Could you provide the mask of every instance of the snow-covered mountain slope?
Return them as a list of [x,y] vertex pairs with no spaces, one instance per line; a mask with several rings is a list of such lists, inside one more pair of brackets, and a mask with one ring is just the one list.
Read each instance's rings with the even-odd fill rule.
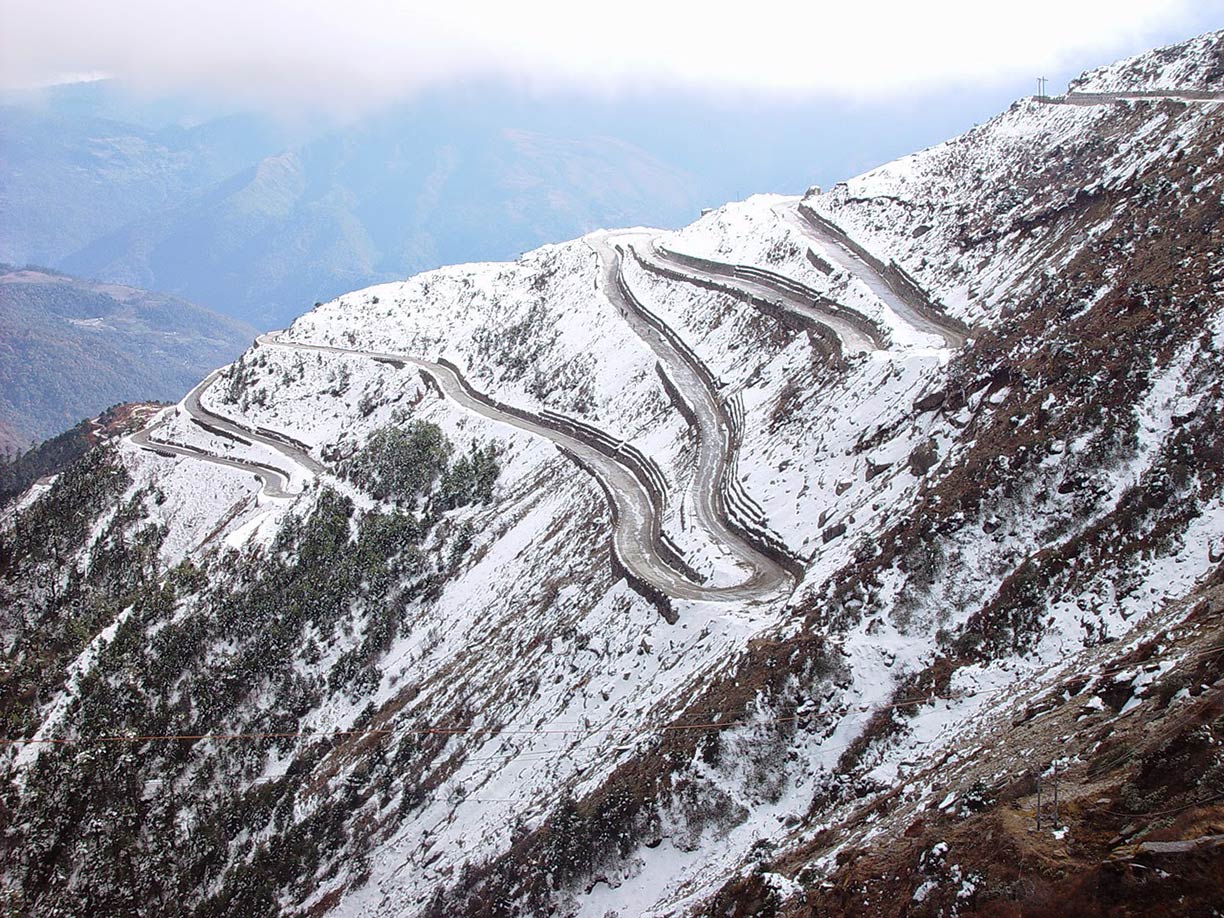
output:
[[[4,518],[3,710],[9,740],[3,902],[19,913],[586,915],[921,913],[1042,908],[1087,877],[1127,903],[1139,897],[1103,860],[1152,855],[1142,845],[1192,842],[1197,872],[1212,876],[1220,759],[1219,585],[1224,548],[1221,350],[1224,346],[1224,106],[1156,98],[1089,105],[1024,101],[969,134],[804,198],[756,197],[718,209],[681,231],[603,231],[501,264],[458,265],[340,297],[268,337],[116,450],[97,450]],[[1220,33],[1085,76],[1090,91],[1212,90]],[[1066,805],[1013,870],[975,850],[977,831],[1018,846],[1034,808],[1032,775],[1058,762]],[[1202,891],[1153,882],[1142,892],[1147,906],[1220,892],[1205,879]],[[1201,779],[1173,778],[1155,766],[1161,754],[1181,756]]]
[[1070,83],[1069,88],[1072,92],[1131,92],[1183,90],[1202,91],[1224,90],[1224,43],[1217,32],[1208,34],[1186,43],[1155,49],[1118,63],[1089,71]]

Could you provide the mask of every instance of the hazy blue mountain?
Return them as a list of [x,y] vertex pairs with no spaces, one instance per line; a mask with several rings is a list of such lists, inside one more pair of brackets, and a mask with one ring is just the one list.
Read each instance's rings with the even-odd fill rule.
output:
[[0,432],[9,441],[0,445],[6,452],[52,435],[119,402],[177,399],[209,370],[232,360],[249,345],[255,333],[253,327],[229,317],[218,315],[179,299],[125,286],[84,281],[54,272],[0,265]]
[[189,194],[210,186],[278,147],[283,138],[266,119],[236,114],[188,128],[173,124],[155,128],[52,108],[26,108],[9,105],[0,110],[0,260],[13,263],[53,264],[80,248],[134,220],[176,204]]
[[344,124],[320,119],[287,123],[187,98],[139,99],[106,81],[59,87],[41,94],[0,97],[0,260],[49,264],[75,274],[165,291],[266,327],[282,324],[314,304],[348,290],[448,263],[515,257],[519,252],[600,226],[640,224],[675,227],[693,218],[702,206],[716,205],[752,190],[800,191],[814,182],[826,184],[965,126],[975,114],[996,108],[999,94],[977,93],[940,106],[783,102],[667,91],[599,96],[472,84],[437,90],[379,112],[354,113]]
[[278,324],[344,291],[450,262],[499,258],[604,225],[680,220],[699,206],[691,178],[621,140],[593,137],[573,139],[514,129],[445,130],[423,126],[407,130],[393,118],[352,129],[334,131],[308,145],[264,159],[178,205],[133,221],[60,262],[71,272],[161,288],[264,325]]

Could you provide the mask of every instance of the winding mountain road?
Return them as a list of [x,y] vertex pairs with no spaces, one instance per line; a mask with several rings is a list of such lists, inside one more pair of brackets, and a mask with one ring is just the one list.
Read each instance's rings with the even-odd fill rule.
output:
[[857,277],[904,322],[917,332],[942,338],[946,347],[955,349],[963,345],[966,339],[965,329],[951,317],[942,318],[931,315],[925,307],[888,280],[876,267],[846,245],[844,241],[810,218],[800,204],[800,199],[774,205],[774,212],[797,228],[805,235],[819,244],[823,255],[839,268]]
[[[548,440],[599,481],[613,509],[613,554],[632,582],[651,596],[705,601],[756,601],[777,599],[791,591],[803,567],[764,526],[729,514],[727,497],[738,441],[728,406],[719,393],[720,384],[687,344],[633,295],[622,272],[625,252],[672,278],[726,291],[780,308],[834,333],[843,351],[866,352],[884,344],[866,317],[844,311],[800,283],[765,270],[716,263],[659,248],[648,234],[628,232],[588,237],[599,263],[598,285],[636,335],[655,354],[696,430],[698,443],[695,471],[688,492],[696,521],[745,577],[736,584],[715,586],[701,583],[665,543],[662,526],[665,485],[646,459],[612,438],[551,413],[538,414],[506,405],[473,388],[455,365],[400,353],[375,352],[283,339],[280,332],[260,335],[255,346],[338,354],[419,369],[435,382],[444,396],[466,410]],[[891,309],[918,330],[941,336],[952,347],[965,339],[952,320],[943,324],[911,301],[870,263],[805,215],[793,202],[775,209],[813,238],[838,265],[862,278]],[[202,429],[245,445],[260,444],[316,480],[327,471],[305,444],[277,431],[248,427],[205,406],[200,398],[223,371],[212,372],[185,397],[180,407]],[[135,446],[165,456],[181,456],[253,473],[269,498],[293,498],[291,470],[157,439],[154,434],[169,422],[168,416],[128,438]]]
[[752,572],[747,583],[769,592],[790,580],[787,571],[775,560],[754,545],[731,525],[724,497],[733,441],[730,418],[717,392],[714,377],[691,350],[681,350],[647,315],[626,284],[622,272],[622,254],[611,240],[635,238],[633,233],[590,237],[587,241],[599,258],[601,290],[621,314],[634,333],[648,346],[662,364],[692,412],[698,439],[695,471],[687,489],[698,522],[737,565]]
[[[447,398],[468,411],[549,440],[599,481],[613,509],[613,553],[632,580],[666,597],[706,601],[769,601],[790,592],[803,567],[771,533],[749,521],[734,519],[727,506],[728,486],[738,444],[729,410],[710,371],[681,339],[631,293],[622,271],[626,248],[646,267],[653,265],[672,277],[769,303],[833,332],[844,351],[863,352],[882,347],[881,337],[864,317],[841,310],[804,285],[768,271],[714,263],[658,248],[648,234],[630,232],[592,236],[587,240],[599,260],[599,286],[636,335],[653,351],[691,416],[698,438],[696,468],[688,490],[696,520],[744,577],[738,584],[715,586],[701,583],[664,544],[662,478],[655,481],[612,439],[548,413],[538,414],[503,404],[473,388],[455,365],[400,353],[367,351],[283,339],[281,333],[261,334],[255,345],[358,357],[425,372]],[[247,445],[259,443],[316,479],[326,471],[302,442],[267,428],[252,429],[205,406],[200,397],[218,378],[220,370],[209,375],[185,397],[181,407],[201,428]],[[959,331],[941,325],[912,307],[872,266],[806,220],[792,207],[786,213],[819,239],[842,266],[863,278],[880,297],[915,327],[960,342]],[[134,445],[161,455],[185,456],[258,475],[267,496],[290,499],[292,472],[252,460],[239,459],[157,439],[152,435],[169,421],[167,417],[129,438]]]
[[[837,337],[843,353],[861,353],[884,348],[884,337],[867,318],[830,304],[818,293],[791,279],[776,275],[763,269],[753,269],[740,265],[725,265],[709,260],[674,252],[650,240],[646,245],[633,247],[634,254],[648,267],[680,275],[682,279],[728,288],[754,300],[763,300],[797,317],[802,324],[825,327]],[[745,276],[750,270],[753,276]]]
[[728,586],[707,586],[695,582],[663,561],[659,547],[661,536],[661,512],[646,485],[622,463],[592,445],[588,440],[561,430],[544,418],[524,412],[511,413],[492,404],[489,398],[476,392],[454,367],[400,353],[364,351],[284,340],[275,332],[256,339],[260,345],[363,357],[402,367],[410,365],[426,372],[436,381],[446,397],[468,411],[542,437],[565,449],[598,477],[613,502],[615,525],[613,537],[619,561],[633,574],[673,598],[713,601],[773,599],[787,593],[794,584],[785,571],[753,550],[718,521],[711,508],[712,530],[716,537],[726,536],[729,549],[753,571],[743,582]]
[[259,443],[276,451],[307,471],[315,479],[325,471],[325,467],[309,454],[307,445],[282,434],[262,428],[251,429],[211,410],[202,404],[201,396],[210,386],[221,371],[217,370],[188,393],[184,400],[184,406],[189,415],[203,428],[241,440]]
[[[663,561],[660,501],[627,464],[594,445],[589,439],[558,428],[558,424],[542,416],[498,406],[492,399],[474,390],[455,367],[405,354],[357,350],[281,339],[280,332],[257,337],[255,345],[362,357],[401,367],[414,366],[434,379],[445,396],[466,410],[550,440],[598,478],[611,502],[615,523],[613,538],[617,558],[630,574],[669,597],[705,601],[766,601],[786,594],[794,584],[791,576],[729,529],[720,515],[719,495],[696,501],[703,523],[708,523],[712,534],[749,573],[743,581],[729,586],[706,586]],[[246,444],[261,443],[317,478],[325,470],[301,444],[282,434],[248,428],[203,406],[201,396],[223,371],[212,372],[184,398],[181,408],[203,428]],[[291,472],[251,460],[227,457],[198,448],[159,440],[153,435],[170,421],[166,416],[150,427],[128,436],[134,446],[164,456],[180,456],[252,473],[260,479],[267,497],[290,498],[298,495],[290,490]],[[721,449],[713,441],[703,450],[702,481],[716,482],[726,465],[725,438]],[[678,361],[674,368],[698,396],[707,389],[692,380],[692,371]],[[657,332],[637,322],[634,326],[655,337]],[[708,420],[716,430],[720,422],[708,413]],[[705,402],[702,412],[713,412],[716,408]]]
[[[205,462],[253,474],[261,483],[262,490],[265,496],[276,499],[292,499],[302,493],[290,491],[290,474],[271,465],[248,460],[227,457],[198,448],[156,439],[153,434],[169,423],[171,417],[167,414],[151,425],[128,435],[126,439],[140,449],[169,458],[177,456]],[[187,397],[196,396],[198,406],[198,394],[211,385],[222,371],[217,369],[207,376]],[[247,440],[245,429],[241,440]]]

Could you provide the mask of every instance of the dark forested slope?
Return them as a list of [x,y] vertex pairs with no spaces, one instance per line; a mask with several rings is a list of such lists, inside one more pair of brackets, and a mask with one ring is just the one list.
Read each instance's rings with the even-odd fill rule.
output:
[[232,360],[252,340],[255,330],[240,321],[221,316],[184,301],[135,288],[86,281],[42,269],[20,269],[0,265],[0,423],[11,427],[18,448],[52,436],[118,402],[177,399],[208,370]]

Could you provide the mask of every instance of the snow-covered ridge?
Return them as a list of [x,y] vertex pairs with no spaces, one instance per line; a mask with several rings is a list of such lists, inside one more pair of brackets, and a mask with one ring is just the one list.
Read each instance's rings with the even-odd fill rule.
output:
[[1224,90],[1224,30],[1204,34],[1185,42],[1151,50],[1132,58],[1089,71],[1069,83],[1069,91],[1087,93],[1144,92],[1177,90],[1210,91]]

